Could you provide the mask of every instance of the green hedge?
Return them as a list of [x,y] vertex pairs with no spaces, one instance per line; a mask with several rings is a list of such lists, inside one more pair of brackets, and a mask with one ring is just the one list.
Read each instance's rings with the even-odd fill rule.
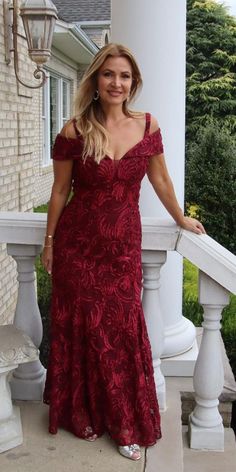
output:
[[51,279],[45,270],[42,265],[39,256],[36,261],[37,284],[38,302],[39,308],[41,315],[43,327],[43,338],[40,347],[40,359],[45,368],[47,366],[49,350],[49,341],[50,319],[50,310],[51,288]]
[[[50,311],[51,289],[51,279],[43,267],[41,263],[40,257],[37,257],[35,267],[36,265],[37,283],[37,293],[39,309],[41,314],[42,321],[43,327],[43,338],[39,349],[40,351],[40,359],[45,368],[46,366],[47,368],[49,349],[49,340],[50,318]],[[34,212],[43,213],[47,213],[48,209],[48,205],[47,203],[34,208]]]

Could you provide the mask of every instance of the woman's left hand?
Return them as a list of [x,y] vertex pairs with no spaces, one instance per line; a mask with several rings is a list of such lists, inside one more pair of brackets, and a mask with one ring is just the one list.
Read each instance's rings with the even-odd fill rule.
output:
[[183,221],[180,226],[185,229],[193,232],[197,234],[206,234],[206,232],[203,225],[202,226],[201,222],[194,218],[184,216]]

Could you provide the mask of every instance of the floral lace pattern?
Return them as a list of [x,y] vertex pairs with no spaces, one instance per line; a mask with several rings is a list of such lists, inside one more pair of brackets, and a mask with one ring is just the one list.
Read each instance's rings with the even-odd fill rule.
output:
[[101,436],[106,430],[119,445],[134,444],[151,446],[161,437],[160,418],[154,380],[151,349],[141,303],[142,272],[141,267],[141,224],[138,204],[141,181],[147,171],[149,157],[163,152],[160,129],[149,135],[150,115],[146,114],[147,124],[144,138],[125,154],[121,160],[114,162],[107,156],[98,164],[90,157],[84,163],[81,158],[82,138],[70,139],[58,135],[55,142],[53,159],[73,159],[73,196],[60,217],[55,235],[52,281],[53,288],[51,310],[50,355],[43,401],[49,404],[49,431],[54,434],[62,427],[85,439],[95,434]]

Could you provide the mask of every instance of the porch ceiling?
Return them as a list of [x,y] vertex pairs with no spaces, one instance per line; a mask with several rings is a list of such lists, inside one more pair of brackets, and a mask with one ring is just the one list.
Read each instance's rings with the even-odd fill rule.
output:
[[52,45],[66,56],[74,61],[79,64],[89,64],[98,50],[97,46],[93,43],[79,27],[72,25],[68,24],[60,25],[57,24],[54,32],[53,37]]

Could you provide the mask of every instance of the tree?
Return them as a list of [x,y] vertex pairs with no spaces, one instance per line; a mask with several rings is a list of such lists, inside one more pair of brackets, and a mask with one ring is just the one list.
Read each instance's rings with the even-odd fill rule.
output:
[[222,127],[218,120],[210,119],[209,123],[205,126],[200,127],[196,136],[194,142],[188,142],[187,147],[188,158],[186,166],[186,201],[192,204],[197,204],[198,211],[198,215],[205,227],[209,235],[231,251],[236,254],[236,240],[235,236],[236,232],[236,142],[226,127]]
[[225,6],[217,3],[213,0],[187,0],[188,11],[187,16],[187,43],[186,58],[187,62],[186,75],[186,113],[187,137],[193,140],[199,126],[200,125],[207,123],[209,116],[217,118],[223,123],[228,125],[232,132],[236,132],[236,22],[235,18],[229,15]]

